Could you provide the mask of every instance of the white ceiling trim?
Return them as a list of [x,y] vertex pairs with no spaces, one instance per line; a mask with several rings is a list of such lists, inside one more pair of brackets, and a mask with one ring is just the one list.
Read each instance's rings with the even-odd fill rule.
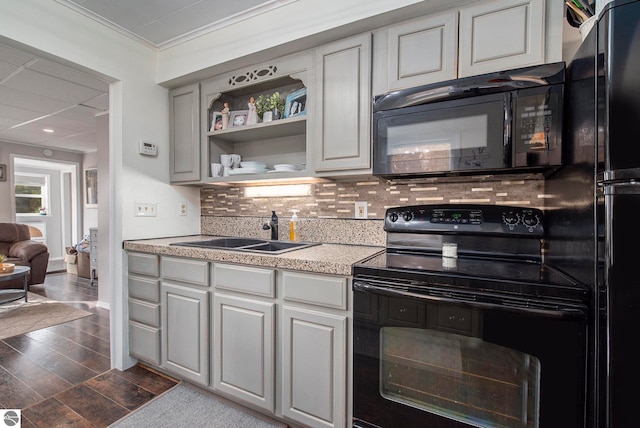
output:
[[194,39],[203,35],[270,11],[278,8],[299,1],[297,0],[270,0],[265,3],[224,18],[188,32],[179,36],[162,43],[156,44],[109,20],[69,0],[54,0],[54,1],[96,21],[156,51],[161,51],[176,46]]

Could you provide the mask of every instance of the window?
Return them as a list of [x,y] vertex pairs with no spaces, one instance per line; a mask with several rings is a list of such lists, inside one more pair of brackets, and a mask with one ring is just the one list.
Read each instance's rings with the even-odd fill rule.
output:
[[29,215],[48,214],[47,205],[48,207],[48,186],[49,176],[44,174],[28,173],[15,173],[15,193],[16,215]]

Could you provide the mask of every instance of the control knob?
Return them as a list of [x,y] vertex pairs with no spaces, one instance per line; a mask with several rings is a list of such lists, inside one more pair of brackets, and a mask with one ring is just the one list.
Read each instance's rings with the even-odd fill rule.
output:
[[396,222],[398,219],[399,218],[397,213],[395,212],[391,212],[389,215],[389,220],[392,222]]
[[512,211],[508,211],[510,212],[504,212],[502,216],[504,223],[508,225],[514,225],[518,224],[519,218],[518,214]]
[[523,224],[529,227],[534,227],[540,224],[540,220],[538,216],[533,214],[534,213],[528,212],[530,213],[525,213],[523,217]]
[[413,213],[409,211],[402,213],[402,215],[403,219],[408,222],[412,220],[413,218]]

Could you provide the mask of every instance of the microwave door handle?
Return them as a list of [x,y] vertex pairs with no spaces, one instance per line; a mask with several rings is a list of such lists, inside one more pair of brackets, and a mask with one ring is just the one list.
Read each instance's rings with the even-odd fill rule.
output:
[[504,101],[506,105],[504,109],[504,115],[505,113],[504,122],[503,140],[504,152],[504,165],[508,167],[514,166],[515,164],[513,147],[511,143],[512,123],[514,102],[512,98],[511,94],[507,94],[505,101]]
[[457,297],[448,297],[445,292],[441,295],[433,295],[425,293],[415,293],[405,289],[382,287],[363,281],[354,281],[352,287],[354,291],[368,292],[378,294],[415,299],[426,300],[446,303],[461,304],[482,309],[497,310],[521,313],[525,313],[555,319],[580,319],[585,317],[585,311],[581,309],[565,307],[556,309],[538,308],[527,306],[524,300],[522,306],[492,303],[466,299]]

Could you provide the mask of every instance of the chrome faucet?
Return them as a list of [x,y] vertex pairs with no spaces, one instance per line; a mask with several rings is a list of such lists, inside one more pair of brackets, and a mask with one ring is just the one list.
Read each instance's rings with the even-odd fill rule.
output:
[[271,221],[267,225],[267,223],[263,224],[263,230],[271,230],[271,240],[278,240],[278,218],[275,212],[276,211],[272,211]]

